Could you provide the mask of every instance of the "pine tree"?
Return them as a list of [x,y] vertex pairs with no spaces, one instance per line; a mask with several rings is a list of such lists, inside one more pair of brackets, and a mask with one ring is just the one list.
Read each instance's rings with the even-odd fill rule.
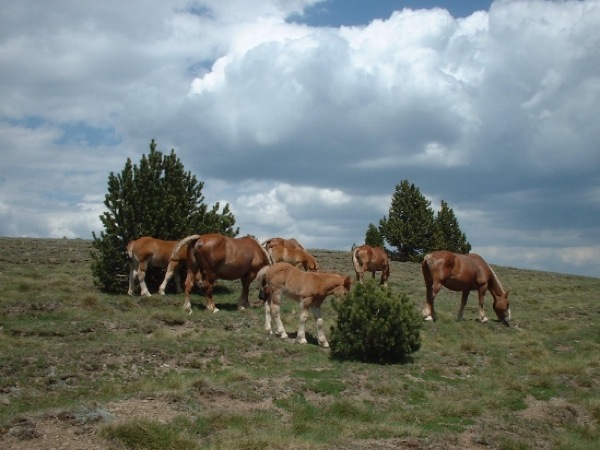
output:
[[370,223],[366,232],[365,237],[365,244],[369,245],[372,247],[384,247],[384,240],[378,228],[372,223]]
[[165,240],[178,240],[189,235],[216,232],[231,236],[238,235],[239,229],[234,229],[235,219],[227,204],[223,208],[217,203],[209,210],[205,203],[202,191],[204,183],[199,181],[190,172],[186,172],[183,165],[172,150],[168,156],[156,150],[156,144],[153,138],[150,144],[150,154],[142,156],[138,167],[128,158],[120,175],[111,172],[108,179],[108,192],[105,196],[104,204],[107,209],[100,218],[104,227],[99,236],[93,235],[92,272],[97,284],[109,292],[119,292],[125,289],[130,263],[126,253],[126,245],[131,240],[146,235]]
[[387,217],[383,217],[380,221],[380,227],[381,233],[389,245],[397,248],[400,261],[420,261],[425,254],[434,247],[434,235],[435,229],[434,214],[430,207],[430,202],[425,198],[414,184],[410,184],[407,180],[403,180],[396,188]]
[[447,250],[458,253],[466,254],[471,250],[471,246],[467,240],[465,234],[461,231],[456,217],[453,211],[444,200],[441,200],[441,208],[436,215],[435,224],[435,248],[441,250]]
[[383,364],[400,363],[408,361],[413,353],[421,348],[421,338],[420,333],[423,321],[412,300],[405,294],[394,294],[392,290],[377,285],[371,279],[363,284],[357,284],[342,300],[332,299],[332,305],[337,314],[337,322],[331,329],[331,356],[336,359],[345,360],[355,360]]

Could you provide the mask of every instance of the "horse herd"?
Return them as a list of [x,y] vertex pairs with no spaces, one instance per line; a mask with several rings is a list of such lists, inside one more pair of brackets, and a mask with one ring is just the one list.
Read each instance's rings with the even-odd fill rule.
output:
[[[257,279],[260,288],[259,297],[265,303],[265,330],[272,334],[271,319],[277,324],[275,334],[283,338],[287,337],[279,315],[281,299],[284,295],[297,301],[302,305],[297,336],[298,343],[305,343],[305,324],[311,310],[315,318],[319,344],[324,347],[329,347],[324,334],[320,306],[328,295],[340,296],[349,291],[352,284],[350,277],[335,273],[322,272],[315,258],[295,239],[272,238],[261,243],[251,236],[234,238],[215,233],[189,236],[179,241],[167,241],[145,236],[127,243],[127,252],[132,262],[128,294],[133,296],[135,279],[139,281],[142,296],[151,296],[144,279],[148,266],[166,270],[165,277],[159,288],[159,294],[164,295],[167,284],[173,277],[178,294],[182,292],[180,270],[186,269],[184,310],[191,314],[191,292],[195,284],[203,287],[207,310],[218,312],[213,297],[214,285],[218,279],[242,281],[242,289],[238,304],[239,310],[249,307],[250,284]],[[488,322],[484,309],[484,294],[489,290],[493,298],[493,308],[499,320],[507,326],[510,319],[508,295],[491,267],[477,254],[462,255],[446,251],[435,251],[426,255],[422,263],[422,270],[426,288],[426,300],[422,315],[426,321],[435,321],[434,299],[442,287],[463,292],[457,319],[461,321],[470,291],[477,290],[479,297],[479,313],[481,322]],[[383,248],[364,245],[352,249],[352,260],[357,282],[362,283],[365,272],[371,272],[374,279],[376,272],[381,272],[380,284],[386,286],[390,273],[388,253]]]

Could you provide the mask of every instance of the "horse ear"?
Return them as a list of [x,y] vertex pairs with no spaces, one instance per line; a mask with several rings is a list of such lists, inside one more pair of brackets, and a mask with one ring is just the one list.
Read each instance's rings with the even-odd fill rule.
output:
[[506,297],[507,299],[510,291],[510,290],[507,290],[505,295]]

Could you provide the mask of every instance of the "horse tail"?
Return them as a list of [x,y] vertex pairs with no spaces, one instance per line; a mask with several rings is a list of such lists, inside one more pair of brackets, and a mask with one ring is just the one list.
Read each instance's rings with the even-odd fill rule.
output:
[[354,247],[352,251],[352,259],[355,271],[359,272],[360,270],[360,265],[359,263],[356,255],[359,248],[360,247]]
[[424,279],[426,284],[431,284],[431,266],[434,262],[433,258],[430,254],[426,254],[422,262],[421,266]]
[[264,287],[266,283],[265,279],[267,270],[268,270],[270,266],[263,266],[258,272],[256,276],[256,280],[259,284],[260,287]]
[[192,235],[185,238],[180,241],[179,242],[174,248],[170,258],[173,262],[178,260],[178,255],[179,251],[182,246],[187,245],[192,241],[196,241],[202,236],[198,234],[195,235]]
[[127,245],[127,253],[129,257],[129,258],[133,259],[133,246],[135,241],[134,240],[130,240]]

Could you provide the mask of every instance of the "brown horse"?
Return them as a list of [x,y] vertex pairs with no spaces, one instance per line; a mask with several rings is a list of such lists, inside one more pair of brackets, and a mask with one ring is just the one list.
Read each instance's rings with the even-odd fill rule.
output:
[[295,238],[286,239],[278,237],[274,237],[267,240],[262,243],[262,245],[267,251],[269,248],[281,245],[288,249],[299,249],[306,250]]
[[314,256],[307,252],[306,250],[298,248],[293,249],[287,248],[282,245],[268,247],[268,252],[273,263],[282,262],[286,262],[294,266],[302,266],[307,271],[319,272],[320,268]]
[[238,303],[238,309],[249,307],[249,287],[262,267],[270,265],[270,258],[266,251],[254,237],[233,238],[217,234],[205,234],[188,236],[178,243],[172,254],[173,258],[176,258],[180,248],[184,246],[187,248],[187,260],[188,270],[185,285],[185,301],[184,308],[190,315],[192,311],[190,298],[193,285],[200,275],[204,282],[206,305],[207,309],[217,313],[213,297],[214,284],[219,279],[231,280],[240,279],[242,284],[242,291]]
[[329,346],[323,330],[323,321],[321,317],[320,307],[328,295],[341,296],[350,290],[352,283],[350,277],[335,273],[323,273],[305,272],[285,262],[280,262],[259,271],[258,278],[261,288],[260,298],[265,299],[265,329],[270,335],[272,331],[271,319],[273,315],[277,327],[276,334],[282,338],[288,338],[280,317],[280,306],[283,294],[299,302],[301,306],[300,321],[297,334],[297,342],[303,344],[307,342],[305,336],[305,325],[311,309],[315,318],[319,345],[325,348]]
[[174,249],[177,245],[178,241],[170,241],[158,239],[148,236],[143,236],[138,239],[129,241],[127,248],[127,252],[132,261],[131,271],[130,273],[128,294],[133,296],[134,290],[134,280],[137,278],[140,284],[142,296],[151,296],[149,291],[145,282],[145,275],[148,267],[153,267],[161,269],[168,268],[165,278],[158,291],[163,295],[167,284],[174,273],[176,288],[178,293],[182,292],[178,267],[185,264],[186,258],[186,253],[184,248],[173,259],[172,254]]
[[435,297],[443,286],[451,290],[462,292],[461,304],[456,320],[462,320],[464,310],[470,291],[477,290],[479,295],[479,312],[481,323],[488,322],[484,309],[484,295],[488,289],[494,299],[493,308],[499,320],[507,326],[510,319],[510,310],[508,296],[509,292],[504,290],[500,281],[494,272],[481,256],[473,253],[465,255],[444,251],[435,251],[426,255],[422,263],[422,270],[426,288],[426,303],[423,314],[426,321],[435,320],[434,301]]
[[372,277],[374,280],[376,271],[381,271],[381,275],[380,284],[386,286],[390,273],[389,262],[389,258],[386,250],[381,247],[372,247],[366,244],[355,248],[352,252],[352,258],[357,282],[363,283],[364,272],[372,272]]

